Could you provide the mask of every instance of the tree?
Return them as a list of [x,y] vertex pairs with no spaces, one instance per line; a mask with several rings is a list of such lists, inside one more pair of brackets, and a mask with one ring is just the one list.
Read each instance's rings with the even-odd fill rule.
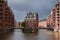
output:
[[25,22],[24,20],[21,24],[21,26],[25,27]]
[[[25,27],[25,21],[23,21],[22,23],[21,21],[21,26],[24,27]],[[24,28],[23,27],[22,32],[24,32]]]

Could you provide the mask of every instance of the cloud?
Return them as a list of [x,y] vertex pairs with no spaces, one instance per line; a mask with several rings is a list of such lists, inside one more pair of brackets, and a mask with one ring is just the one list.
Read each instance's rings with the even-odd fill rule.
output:
[[[11,8],[12,9],[15,15],[15,18],[18,21],[18,20],[23,20],[24,16],[26,16],[26,14],[28,11],[38,11],[39,12],[39,17],[41,20],[42,18],[46,18],[46,16],[50,14],[50,12],[53,8],[54,7],[57,1],[56,0],[8,0],[8,3]],[[25,14],[25,15],[24,14]]]
[[43,6],[50,7],[54,5],[52,4],[56,3],[52,0],[44,0],[46,1],[40,0],[18,0],[20,1],[15,0],[11,1],[13,0],[8,0],[8,1],[12,8],[17,9],[15,10],[20,10],[24,11],[32,9],[36,9],[36,10]]
[[26,11],[18,11],[14,9],[13,10],[16,21],[20,21],[24,20],[25,15],[24,17],[25,14],[26,16]]

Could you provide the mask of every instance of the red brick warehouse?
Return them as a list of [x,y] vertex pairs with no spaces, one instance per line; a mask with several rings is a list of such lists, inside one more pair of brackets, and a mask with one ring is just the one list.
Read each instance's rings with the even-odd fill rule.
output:
[[26,14],[28,15],[25,17],[25,24],[26,22],[25,28],[24,28],[26,32],[36,32],[38,29],[38,20],[39,22],[38,17],[38,13],[34,13],[30,12]]
[[12,29],[13,26],[14,28],[15,18],[14,20],[14,15],[12,11],[8,5],[6,0],[0,0],[0,31],[5,31],[11,29]]
[[52,26],[53,26],[55,32],[56,31],[60,31],[60,2],[58,2],[55,6],[53,10],[52,9],[50,17],[48,20],[51,20],[47,22],[50,22],[48,24]]

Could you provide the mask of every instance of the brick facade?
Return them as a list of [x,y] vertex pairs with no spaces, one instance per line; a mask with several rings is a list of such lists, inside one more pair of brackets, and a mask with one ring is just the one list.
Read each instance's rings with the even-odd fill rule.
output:
[[13,26],[14,28],[14,21],[15,23],[14,16],[14,15],[12,11],[8,5],[6,0],[0,0],[0,31],[8,30],[12,28]]
[[34,32],[38,30],[38,13],[35,13],[29,12],[26,17],[25,20],[25,22],[26,24],[24,29],[29,32]]
[[60,31],[60,2],[58,2],[55,6],[55,8],[51,11],[51,15],[49,19],[48,20],[50,19],[50,22],[48,21],[50,24],[51,22],[52,27],[53,25],[54,31]]
[[46,28],[47,26],[47,20],[45,19],[41,20],[39,22],[38,28],[42,27]]

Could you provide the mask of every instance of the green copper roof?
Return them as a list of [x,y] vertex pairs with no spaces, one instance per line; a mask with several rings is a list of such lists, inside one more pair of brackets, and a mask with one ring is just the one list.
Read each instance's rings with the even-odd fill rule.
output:
[[57,1],[60,2],[60,0]]

